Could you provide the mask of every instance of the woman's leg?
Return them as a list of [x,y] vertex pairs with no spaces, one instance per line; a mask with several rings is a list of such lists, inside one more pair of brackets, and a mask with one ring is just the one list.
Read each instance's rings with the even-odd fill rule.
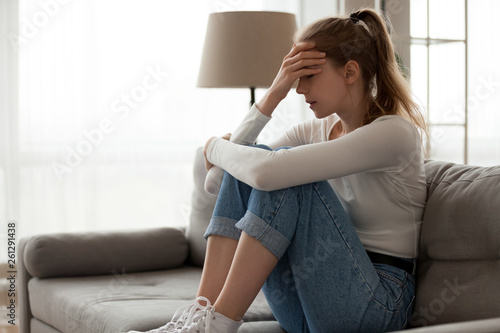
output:
[[[213,301],[214,297],[209,295],[217,294],[215,307],[217,311],[234,320],[240,320],[269,276],[278,262],[278,254],[269,251],[260,241],[244,232],[240,232],[242,237],[238,238],[239,230],[234,226],[237,222],[252,213],[247,212],[248,205],[260,205],[264,207],[274,206],[276,205],[265,198],[263,202],[259,195],[260,191],[255,190],[226,173],[223,182],[219,198],[209,227],[206,233],[209,241],[207,253],[207,262],[219,262],[219,264],[209,267],[205,266],[201,285],[199,291],[199,296],[205,296]],[[212,257],[212,247],[230,238],[218,236],[222,234],[239,240],[232,263],[227,264],[231,260],[226,251],[224,257],[224,265]],[[304,317],[298,298],[293,306],[298,310],[294,313],[290,313],[296,322],[298,317]],[[290,242],[281,236],[280,238],[272,241],[277,243],[279,247],[286,247]],[[226,280],[223,274],[213,274],[218,269],[224,269],[231,267]],[[282,203],[278,193],[278,201],[274,210],[282,204],[286,207],[290,202]],[[218,296],[219,288],[223,284],[222,290]],[[289,301],[288,306],[289,311],[291,305]],[[293,220],[293,213],[290,218]]]
[[[241,233],[234,225],[243,217],[246,212],[248,202],[252,189],[251,187],[237,180],[233,177],[225,172],[221,185],[221,187],[212,218],[205,234],[205,238],[207,238],[207,248],[202,276],[197,295],[206,297],[214,305],[220,293],[228,275],[237,248]],[[269,147],[262,145],[257,145],[256,148],[271,150]]]
[[[265,192],[254,190],[228,175],[226,188],[231,189],[228,200],[218,200],[226,212],[220,217],[215,216],[205,236],[222,234],[233,239],[239,239],[239,232],[234,225],[240,219],[237,226],[251,237],[243,236],[232,262],[228,278],[223,282],[224,286],[216,302],[217,310],[236,319],[243,315],[258,291],[261,282],[276,260],[280,259],[267,280],[264,290],[274,314],[288,332],[318,332],[335,330],[346,331],[375,331],[402,327],[413,296],[413,280],[400,270],[391,266],[375,268],[368,258],[365,251],[335,194],[327,182],[305,185],[279,191]],[[234,304],[242,304],[237,309]],[[208,273],[205,278],[210,279]]]
[[243,232],[240,239],[232,265],[222,290],[217,300],[214,305],[217,312],[221,313],[231,319],[237,321],[241,320],[243,316],[252,303],[259,291],[279,260],[270,252],[256,239]]
[[[330,185],[326,182],[319,182],[279,191],[267,192],[254,191],[251,196],[247,214],[236,226],[257,239],[281,260],[265,283],[264,292],[276,317],[287,332],[385,332],[386,330],[402,328],[409,314],[414,293],[414,278],[402,270],[391,266],[372,264],[354,229]],[[304,312],[301,316],[295,317],[300,310]]]
[[207,247],[203,270],[201,279],[197,294],[197,297],[201,296],[205,297],[213,304],[215,303],[223,287],[230,269],[236,249],[238,241],[228,237],[213,235],[207,239]]
[[[388,266],[375,269],[335,194],[327,182],[320,182],[277,191],[267,192],[252,190],[248,200],[248,210],[236,226],[266,249],[260,249],[255,242],[238,243],[237,253],[241,250],[242,255],[235,255],[227,280],[216,303],[216,310],[236,320],[242,316],[259,290],[259,286],[267,272],[272,272],[266,282],[264,290],[274,314],[287,332],[326,332],[330,331],[353,332],[381,332],[391,329],[403,328],[413,296],[413,283],[404,271]],[[279,263],[273,271],[272,266],[279,258]]]

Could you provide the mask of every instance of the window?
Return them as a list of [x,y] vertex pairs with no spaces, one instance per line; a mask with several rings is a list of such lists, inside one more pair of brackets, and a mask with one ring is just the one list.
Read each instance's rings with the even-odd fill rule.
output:
[[475,1],[459,0],[412,0],[410,5],[411,19],[411,80],[413,91],[427,114],[430,126],[430,139],[428,143],[430,150],[430,158],[468,164],[487,165],[500,165],[500,116],[498,110],[500,99],[500,68],[496,60],[500,54],[500,46],[493,42],[495,27],[495,21],[486,19],[484,13],[493,13],[500,8],[498,1],[486,0]]
[[[18,237],[41,233],[120,229],[166,226],[184,226],[188,223],[192,186],[192,164],[195,152],[212,135],[221,135],[235,128],[248,109],[250,94],[248,89],[202,89],[196,87],[196,83],[208,14],[215,11],[244,10],[273,10],[298,13],[306,8],[305,1],[284,1],[198,0],[194,2],[154,0],[137,1],[131,0],[45,1],[21,0],[1,3],[3,17],[13,21],[2,20],[1,31],[4,37],[0,50],[8,53],[10,57],[1,57],[0,65],[5,69],[15,69],[0,81],[1,96],[19,96],[0,109],[0,132],[3,139],[0,148],[0,204],[6,220],[18,221]],[[291,92],[261,136],[263,141],[271,140],[285,129],[307,117],[302,112],[303,98]],[[319,1],[330,7],[332,1]],[[257,100],[264,91],[257,90]],[[296,15],[300,24],[302,15]]]

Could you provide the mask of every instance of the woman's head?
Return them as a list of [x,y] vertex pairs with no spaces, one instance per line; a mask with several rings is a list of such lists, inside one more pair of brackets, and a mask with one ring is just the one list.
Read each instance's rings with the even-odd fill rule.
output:
[[386,21],[372,9],[364,9],[354,13],[349,17],[332,17],[319,20],[304,28],[296,37],[296,42],[313,42],[318,50],[326,53],[326,57],[331,61],[334,66],[343,67],[350,61],[355,61],[359,66],[364,88],[368,101],[368,108],[363,121],[363,125],[370,123],[377,118],[384,115],[393,115],[397,114],[407,117],[416,125],[420,127],[425,131],[425,122],[416,104],[412,100],[407,81],[400,72],[388,30]]

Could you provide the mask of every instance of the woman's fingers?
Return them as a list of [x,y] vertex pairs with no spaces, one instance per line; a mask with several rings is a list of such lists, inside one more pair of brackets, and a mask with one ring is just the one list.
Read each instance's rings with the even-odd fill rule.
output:
[[294,59],[297,61],[301,59],[320,59],[325,57],[326,55],[326,53],[325,52],[317,51],[304,51],[297,54],[292,57],[288,58],[288,60]]
[[299,78],[306,76],[313,75],[320,73],[323,70],[319,68],[304,68],[297,72],[298,79]]
[[312,50],[315,48],[315,44],[310,42],[302,42],[294,45],[291,51],[284,60],[281,68],[292,72],[301,70],[304,67],[319,65],[323,64],[325,61],[326,53],[316,50]]
[[303,59],[295,62],[294,63],[292,59],[289,63],[285,63],[283,69],[283,75],[290,83],[290,85],[296,80],[303,76],[308,75],[317,74],[322,70],[319,68],[311,68],[311,67],[320,65],[325,63],[327,59],[321,58],[323,59]]
[[300,42],[295,44],[294,44],[291,50],[287,56],[285,57],[293,57],[303,51],[309,50],[315,47],[315,43],[309,42]]
[[309,59],[311,58],[305,59],[301,59],[297,60],[294,58],[285,61],[285,68],[289,68],[292,71],[296,71],[306,67],[315,66],[320,65],[326,62],[326,60],[323,56],[323,58]]

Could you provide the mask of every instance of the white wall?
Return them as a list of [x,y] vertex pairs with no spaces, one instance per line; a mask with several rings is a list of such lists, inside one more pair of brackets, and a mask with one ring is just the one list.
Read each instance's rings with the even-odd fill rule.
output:
[[301,0],[301,7],[299,21],[299,25],[303,26],[316,20],[328,16],[339,15],[339,1],[335,0]]

